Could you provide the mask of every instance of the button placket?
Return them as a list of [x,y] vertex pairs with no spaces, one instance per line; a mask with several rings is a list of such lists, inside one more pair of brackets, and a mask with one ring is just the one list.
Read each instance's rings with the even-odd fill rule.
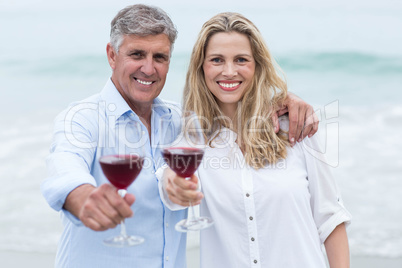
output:
[[259,259],[259,247],[257,239],[256,241],[257,233],[257,227],[255,215],[254,197],[252,193],[254,192],[253,185],[253,180],[252,171],[248,168],[242,168],[242,184],[244,196],[245,211],[245,215],[247,220],[247,225],[249,240],[250,258],[250,262],[253,267],[260,267]]

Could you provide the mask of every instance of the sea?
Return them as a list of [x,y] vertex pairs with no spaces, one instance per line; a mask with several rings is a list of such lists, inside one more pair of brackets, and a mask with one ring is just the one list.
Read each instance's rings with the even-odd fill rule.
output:
[[[207,0],[195,2],[154,0],[141,2],[161,7],[169,14],[179,30],[179,36],[175,45],[166,85],[161,94],[162,98],[180,102],[191,50],[203,22],[219,12],[228,11],[239,12],[254,22],[262,33],[274,57],[285,73],[290,91],[313,105],[320,120],[320,127],[326,135],[326,154],[342,194],[344,204],[354,217],[347,230],[352,255],[393,258],[402,257],[402,24],[402,2],[397,0],[370,1],[354,0],[321,1],[317,0],[257,1],[219,1]],[[0,250],[24,252],[55,252],[62,228],[58,213],[49,207],[40,193],[40,184],[47,177],[45,159],[48,154],[52,136],[52,126],[54,117],[70,103],[99,92],[111,74],[105,52],[109,36],[110,22],[118,10],[136,1],[76,0],[64,1],[36,0],[0,1],[0,224]]]

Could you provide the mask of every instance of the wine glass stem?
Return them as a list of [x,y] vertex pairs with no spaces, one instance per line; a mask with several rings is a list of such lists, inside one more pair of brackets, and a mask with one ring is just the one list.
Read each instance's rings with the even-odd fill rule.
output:
[[[125,225],[125,221],[124,218],[121,222],[120,227],[121,225],[121,229],[120,233],[122,237],[127,237],[126,227]],[[128,191],[124,189],[120,189],[119,188],[118,193],[122,198],[124,198],[127,192]]]
[[127,237],[126,228],[124,218],[121,222],[120,227],[121,225],[121,228],[120,235],[125,238]]
[[195,211],[191,201],[189,201],[189,205],[190,211],[188,215],[187,221],[192,222],[190,221],[195,221],[196,219],[195,215]]

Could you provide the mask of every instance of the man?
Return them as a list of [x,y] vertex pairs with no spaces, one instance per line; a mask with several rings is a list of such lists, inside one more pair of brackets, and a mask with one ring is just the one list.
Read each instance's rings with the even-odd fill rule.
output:
[[[159,196],[155,171],[162,165],[159,143],[161,137],[158,122],[163,115],[178,116],[177,107],[168,104],[158,98],[166,79],[173,46],[177,32],[172,22],[165,12],[159,8],[142,5],[134,5],[125,8],[118,13],[111,23],[111,38],[107,48],[107,57],[112,70],[112,75],[101,92],[85,100],[73,104],[56,118],[51,153],[47,160],[49,176],[42,186],[42,193],[52,208],[61,212],[64,228],[56,258],[56,267],[186,267],[185,252],[186,235],[174,230],[174,224],[185,217],[185,211],[173,212],[163,206]],[[140,122],[144,132],[149,134],[139,138],[145,139],[145,158],[149,160],[134,183],[128,189],[128,194],[122,199],[117,193],[116,188],[107,183],[99,164],[100,156],[110,154],[131,154],[134,150],[124,132],[129,121]],[[140,235],[145,238],[145,243],[134,247],[120,248],[107,247],[101,243],[105,238],[118,234],[120,228],[114,228],[126,218],[127,233]],[[292,125],[291,137],[299,138],[306,114],[312,113],[312,108],[296,97],[288,99],[289,113],[296,123]],[[305,135],[315,133],[318,124],[313,124],[304,130]]]

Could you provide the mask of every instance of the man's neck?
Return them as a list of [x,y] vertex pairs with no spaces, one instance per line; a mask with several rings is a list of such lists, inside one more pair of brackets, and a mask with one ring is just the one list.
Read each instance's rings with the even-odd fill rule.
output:
[[132,100],[127,96],[123,93],[123,91],[119,86],[119,85],[114,82],[113,75],[111,78],[112,83],[113,83],[120,94],[135,114],[139,117],[141,121],[146,127],[148,131],[149,137],[151,137],[151,121],[152,109],[153,101],[149,102],[150,103],[142,102],[136,102]]
[[133,105],[129,103],[128,104],[130,107],[139,118],[141,121],[146,127],[148,131],[149,136],[151,139],[151,122],[152,108],[152,104],[146,105]]

